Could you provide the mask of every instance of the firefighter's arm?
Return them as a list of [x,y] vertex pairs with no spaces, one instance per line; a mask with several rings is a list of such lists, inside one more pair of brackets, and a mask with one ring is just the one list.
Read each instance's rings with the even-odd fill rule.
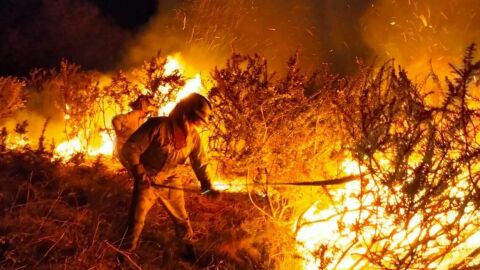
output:
[[211,180],[208,169],[208,163],[207,156],[203,147],[200,140],[199,136],[197,135],[194,140],[194,146],[191,153],[189,157],[195,174],[201,185],[202,194],[211,197],[218,197],[218,192],[213,189],[211,184]]
[[122,149],[122,155],[127,164],[128,169],[130,170],[135,178],[141,178],[145,175],[145,170],[143,166],[140,161],[140,157],[145,151],[151,143],[155,132],[156,128],[153,121],[147,121],[136,131],[132,134],[124,145]]
[[205,151],[201,143],[200,139],[198,135],[196,135],[194,141],[193,149],[189,157],[195,174],[201,185],[202,191],[206,190],[211,189],[211,180],[207,170],[208,163]]
[[121,125],[121,121],[119,116],[117,116],[113,118],[112,121],[112,125],[115,131],[117,131],[121,129],[122,128]]
[[118,115],[112,119],[112,126],[115,131],[117,137],[126,137],[124,133],[125,131],[124,129],[125,115]]

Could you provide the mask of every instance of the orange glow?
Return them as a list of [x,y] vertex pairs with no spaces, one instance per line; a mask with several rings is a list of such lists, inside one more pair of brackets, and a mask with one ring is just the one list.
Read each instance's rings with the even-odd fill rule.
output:
[[[115,136],[110,136],[107,131],[102,131],[97,134],[95,134],[101,142],[94,146],[87,145],[87,142],[77,137],[64,141],[57,145],[54,151],[55,158],[66,159],[71,158],[74,154],[82,152],[90,157],[95,157],[99,155],[110,156],[112,155],[114,147],[114,143],[112,139]],[[168,115],[178,102],[193,92],[200,92],[203,86],[200,74],[196,74],[193,78],[187,79],[183,88],[182,87],[175,97],[175,102],[169,102],[160,108],[158,114],[162,116]],[[171,75],[176,72],[183,76],[186,65],[179,54],[167,56],[164,68],[164,75]],[[65,121],[71,120],[70,107],[67,103],[65,106],[65,112],[63,117]],[[114,115],[107,115],[107,119],[105,120],[107,130],[112,128],[110,124]],[[161,93],[167,93],[169,89],[168,85],[159,90]],[[16,140],[16,147],[21,146],[21,140]],[[143,94],[146,89],[140,89]],[[85,132],[88,133],[92,132],[90,129]]]
[[[201,78],[200,74],[196,74],[193,78],[187,79],[183,87],[177,94],[175,98],[175,102],[169,102],[165,105],[163,107],[159,108],[158,115],[165,116],[169,114],[173,109],[178,102],[187,96],[192,93],[199,93],[203,87]],[[185,74],[185,69],[179,54],[175,54],[177,55],[167,57],[167,61],[165,65],[165,75],[170,75],[177,71],[181,75]],[[170,86],[167,85],[160,89],[160,93],[168,93]]]
[[239,192],[245,192],[247,191],[244,179],[231,179],[227,180],[223,179],[214,179],[212,185],[214,189],[219,191],[226,192],[238,193]]
[[[398,256],[402,255],[403,247],[415,244],[416,240],[424,234],[435,235],[447,225],[455,222],[455,218],[460,214],[456,211],[450,211],[444,214],[437,216],[438,224],[433,226],[426,232],[421,227],[423,216],[418,213],[410,219],[406,227],[402,229],[397,227],[395,220],[385,215],[387,210],[375,204],[372,196],[359,197],[361,190],[360,181],[354,181],[346,184],[340,189],[330,191],[334,201],[332,206],[328,208],[322,207],[318,201],[312,204],[299,220],[300,224],[295,223],[293,227],[294,231],[301,225],[296,235],[297,249],[303,257],[303,267],[307,270],[319,269],[321,263],[314,255],[316,250],[323,245],[333,246],[344,249],[359,236],[347,227],[359,220],[366,220],[374,216],[376,227],[370,227],[362,228],[362,241],[350,249],[337,265],[330,265],[327,269],[362,269],[368,268],[368,262],[361,256],[365,254],[367,245],[374,242],[373,235],[390,236],[387,240],[379,241],[376,245],[383,245],[382,241],[389,241],[389,246],[393,249],[398,250]],[[436,269],[447,269],[462,260],[470,252],[477,248],[480,238],[480,233],[476,232],[475,228],[471,228],[466,232],[472,235],[465,242],[457,246],[442,259],[436,261],[430,265]],[[349,159],[345,159],[340,166],[345,173],[356,174],[362,171],[358,163]],[[459,224],[464,224],[474,217],[480,218],[479,214],[474,210],[475,206],[470,205]],[[385,199],[390,191],[385,188],[374,184],[373,178],[364,189],[372,190],[379,194],[385,194]],[[437,245],[432,247],[428,252],[433,254],[440,251],[449,242],[443,235],[437,239]],[[462,196],[462,183],[455,188],[452,196]],[[388,167],[388,161],[384,160],[379,162]],[[341,229],[338,224],[345,224],[346,228]],[[332,251],[327,250],[327,255]],[[394,189],[400,191],[400,187]],[[356,199],[361,197],[363,201]],[[340,205],[340,211],[336,208]]]

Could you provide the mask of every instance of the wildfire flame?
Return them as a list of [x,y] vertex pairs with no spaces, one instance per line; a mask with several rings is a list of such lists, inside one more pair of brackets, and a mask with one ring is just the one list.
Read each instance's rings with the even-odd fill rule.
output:
[[245,181],[242,179],[227,179],[229,180],[221,179],[215,179],[212,184],[215,190],[226,192],[238,193],[239,192],[246,192],[246,188]]
[[55,151],[55,157],[60,158],[71,158],[74,154],[83,151],[82,144],[79,138],[73,138],[73,139],[66,141],[63,142],[56,146]]
[[[421,231],[423,216],[417,213],[413,216],[402,230],[395,230],[396,226],[395,221],[388,217],[387,210],[376,204],[374,196],[358,196],[364,189],[371,190],[379,195],[393,192],[380,185],[374,185],[374,180],[369,178],[368,184],[362,188],[360,180],[346,183],[344,187],[328,191],[332,199],[331,205],[326,205],[318,201],[314,202],[293,226],[298,251],[303,257],[303,268],[307,270],[320,269],[322,264],[317,255],[319,250],[323,250],[327,256],[333,257],[331,247],[345,249],[358,237],[357,233],[350,228],[356,222],[374,217],[378,227],[363,228],[362,241],[348,249],[337,263],[327,267],[331,269],[369,269],[369,263],[364,257],[368,251],[366,245],[375,241],[373,237],[377,235],[388,236],[389,245],[393,248],[398,248],[401,254],[403,246],[414,245],[416,240],[426,231]],[[101,142],[97,147],[89,146],[77,136],[61,143],[55,148],[55,157],[67,159],[80,152],[93,157],[100,155],[110,156],[113,152],[114,144],[112,137],[107,131],[101,131]],[[471,231],[469,239],[457,246],[445,257],[430,264],[430,268],[441,269],[447,269],[452,265],[464,258],[466,254],[475,249],[480,241],[480,232]],[[175,102],[170,102],[158,110],[158,115],[168,115],[177,103],[191,93],[198,92],[202,89],[202,81],[199,73],[186,81],[186,82],[175,98]],[[246,192],[246,187],[241,179],[232,180],[216,179],[213,184],[215,189],[225,192]],[[444,225],[452,223],[458,215],[456,211],[451,211],[437,218],[438,224],[430,228],[427,233],[432,236],[442,229]],[[340,166],[340,170],[347,175],[359,175],[366,170],[355,161],[346,158]],[[183,74],[184,69],[179,59],[169,55],[165,67],[165,76],[176,72]],[[474,206],[474,204],[466,208],[465,218],[458,222],[463,223],[476,216],[480,218]],[[460,182],[451,192],[451,196],[464,196],[465,189]],[[388,158],[380,158],[379,163],[382,167],[389,168]],[[69,107],[67,103],[64,118],[66,122],[70,120]],[[440,246],[449,242],[441,236],[436,243]],[[160,93],[166,93],[170,90],[167,85],[160,89]],[[438,248],[434,246],[427,252],[437,252]],[[392,187],[400,193],[402,187]],[[21,140],[16,140],[18,145],[26,143]],[[395,197],[384,196],[390,200]]]
[[[303,256],[303,267],[308,270],[321,269],[321,263],[315,255],[317,251],[323,247],[337,246],[344,249],[352,244],[359,235],[347,227],[359,220],[365,220],[374,216],[377,227],[373,228],[364,228],[362,236],[364,239],[347,251],[342,259],[335,265],[329,265],[328,269],[369,269],[368,263],[363,257],[367,253],[366,245],[374,241],[373,236],[380,234],[388,237],[389,245],[393,249],[397,248],[400,255],[403,246],[415,245],[415,241],[425,232],[421,228],[423,216],[417,213],[410,220],[405,229],[396,231],[392,229],[398,225],[386,215],[386,209],[376,205],[373,196],[365,196],[362,202],[354,198],[361,192],[361,181],[354,181],[346,184],[343,188],[330,191],[335,205],[341,203],[341,212],[334,206],[326,208],[318,201],[313,204],[294,225],[293,229],[296,231],[297,249]],[[463,243],[457,246],[444,257],[430,264],[431,269],[449,269],[454,264],[460,261],[478,246],[480,239],[480,233],[472,229],[468,232],[472,235]],[[427,232],[429,236],[433,236],[447,224],[452,224],[459,213],[455,211],[450,211],[445,214],[437,216],[438,224],[430,228]],[[341,164],[341,169],[348,174],[358,174],[364,170],[357,162],[347,159]],[[465,223],[473,217],[480,218],[473,204],[466,208],[465,218],[460,219],[460,223]],[[372,182],[363,188],[374,190],[380,194],[386,194],[387,190],[383,190]],[[436,241],[439,246],[448,246],[448,240],[442,235]],[[462,196],[461,185],[451,191],[451,196]],[[439,247],[432,246],[428,253],[434,253],[440,251]],[[388,166],[388,162],[384,160],[382,166]],[[341,229],[339,224],[345,224],[345,228]],[[396,190],[400,193],[400,186]],[[326,254],[330,252],[327,247]]]
[[[94,157],[101,155],[108,156],[112,155],[114,148],[113,136],[109,135],[107,131],[103,131],[99,133],[101,142],[97,147],[87,146],[87,142],[77,137],[64,141],[57,145],[54,151],[55,156],[53,157],[67,160],[77,153],[84,152],[87,156]],[[163,116],[168,115],[178,102],[190,94],[196,92],[198,93],[203,86],[200,74],[196,74],[193,78],[187,80],[183,88],[180,90],[175,98],[175,102],[170,102],[160,108],[158,114]],[[175,55],[173,56],[167,56],[164,68],[164,75],[170,75],[176,72],[182,75],[185,71],[184,65],[181,64],[180,55]],[[71,107],[66,103],[65,108],[64,120],[69,121],[71,117],[69,113]],[[168,85],[163,88],[158,90],[162,93],[166,93],[169,89]],[[109,123],[112,121],[108,120],[105,122]],[[108,125],[107,128],[111,128]],[[87,131],[88,133],[92,131]]]
[[170,102],[168,103],[164,106],[160,108],[158,114],[164,116],[168,115],[173,109],[178,102],[192,93],[199,93],[199,92],[202,87],[202,83],[201,79],[200,74],[198,74],[194,76],[196,77],[190,79],[186,81],[185,85],[177,94],[175,102]]

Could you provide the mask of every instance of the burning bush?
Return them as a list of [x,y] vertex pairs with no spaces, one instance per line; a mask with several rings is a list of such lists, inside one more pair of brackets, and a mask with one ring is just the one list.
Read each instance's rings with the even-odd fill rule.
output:
[[11,115],[24,106],[26,99],[25,95],[24,90],[25,83],[17,78],[11,77],[0,77],[0,102],[2,106],[0,110],[0,121],[4,120]]
[[[192,220],[198,220],[203,236],[205,254],[202,265],[281,269],[297,267],[301,257],[305,268],[322,269],[379,268],[383,269],[442,268],[462,269],[472,265],[478,265],[480,216],[475,212],[480,200],[479,179],[480,138],[478,134],[479,106],[478,84],[474,85],[480,72],[480,62],[474,62],[475,46],[468,48],[461,67],[452,66],[455,78],[442,83],[434,73],[422,83],[412,82],[405,70],[395,67],[392,60],[379,68],[366,67],[356,76],[340,78],[325,70],[312,74],[302,73],[296,55],[290,58],[284,73],[269,72],[266,60],[259,56],[232,55],[225,67],[215,69],[211,75],[214,86],[208,95],[214,106],[214,126],[208,143],[218,164],[219,175],[227,181],[242,176],[247,186],[239,182],[241,192],[220,203],[212,203],[211,215],[196,208],[201,197],[194,195]],[[80,150],[95,156],[104,153],[88,147],[93,139],[109,129],[111,116],[126,111],[127,104],[141,94],[153,95],[161,109],[160,114],[168,113],[168,107],[201,85],[200,76],[187,81],[171,57],[163,58],[158,56],[144,63],[143,67],[126,72],[120,71],[112,79],[91,71],[82,71],[79,66],[63,61],[58,70],[35,70],[28,82],[31,96],[39,95],[37,102],[45,103],[62,124],[67,138],[78,139]],[[25,182],[32,181],[34,165],[26,169],[15,165],[38,155],[42,160],[42,166],[61,171],[64,164],[52,162],[51,155],[43,151],[47,121],[44,124],[37,151],[12,151],[4,147],[9,134],[5,128],[0,131],[0,150],[23,161],[11,163],[7,155],[2,161],[7,167],[8,180],[19,176],[8,173],[31,171],[30,175],[20,175]],[[69,207],[78,209],[89,205],[97,207],[96,194],[87,195],[91,183],[82,180],[81,192],[68,188],[62,201]],[[21,90],[23,83],[18,79],[4,78],[0,82],[1,88],[18,93],[0,96],[12,104],[0,116],[8,116],[23,105]],[[18,198],[4,194],[25,193],[27,205],[31,190],[40,198],[42,186],[31,189],[31,183],[18,187],[5,187],[0,199],[13,207]],[[355,181],[333,188],[313,180],[351,174],[359,176]],[[11,265],[16,264],[5,251],[15,244],[19,247],[23,243],[20,238],[0,238],[0,257],[8,255]],[[79,174],[85,169],[95,175],[104,170],[98,158],[92,169],[76,165],[68,169]],[[15,128],[18,139],[17,146],[24,140],[29,122],[19,122]],[[43,261],[57,243],[40,247],[37,262]],[[68,183],[66,176],[55,176],[58,172],[49,171],[48,182]],[[69,262],[74,252],[69,255],[55,254],[57,262]],[[103,185],[105,179],[118,177],[115,171],[107,177],[98,175],[98,186]],[[317,187],[286,187],[281,184],[295,185],[308,181]],[[103,241],[97,248],[114,247]],[[27,253],[16,256],[22,260],[28,257]],[[120,196],[123,203],[127,196],[124,191]],[[59,244],[65,236],[56,234]],[[212,244],[208,242],[210,235],[217,241]],[[250,214],[253,209],[261,210],[254,216]],[[90,258],[94,258],[96,254],[92,248]],[[259,188],[251,192],[251,184]],[[155,254],[156,258],[171,256]],[[75,147],[67,143],[66,150]],[[212,231],[212,219],[217,227]],[[98,234],[95,227],[92,240]],[[8,216],[14,220],[11,209]]]
[[[286,182],[293,184],[311,180],[318,177],[336,177],[342,172],[339,168],[344,156],[342,142],[344,137],[338,117],[332,114],[335,87],[344,83],[326,70],[308,75],[301,72],[296,55],[292,56],[287,63],[286,72],[281,75],[269,73],[266,60],[257,55],[251,56],[233,55],[223,69],[216,68],[212,75],[215,85],[208,94],[214,106],[214,127],[210,142],[210,147],[219,163],[219,170],[227,179],[240,176],[245,177],[247,185],[254,185],[264,199],[257,208],[281,227],[291,229],[292,224],[301,213],[307,211],[312,203],[322,198],[323,190],[318,188],[287,187],[278,185]],[[285,268],[299,267],[294,263],[286,263],[296,257],[295,252],[285,243],[294,238],[293,234],[279,235],[271,231],[267,231],[276,242],[271,245],[270,250],[272,254],[283,254],[275,259],[271,258],[277,268]],[[253,205],[258,203],[251,198]]]
[[117,114],[129,111],[128,104],[142,94],[153,95],[159,107],[163,107],[170,102],[174,102],[177,94],[185,83],[185,79],[178,71],[179,66],[175,59],[158,56],[144,62],[142,67],[126,72],[120,71],[111,78],[107,76],[94,71],[85,71],[79,66],[65,60],[61,62],[58,68],[50,70],[37,69],[31,72],[28,82],[30,93],[29,110],[48,119],[51,119],[50,123],[58,132],[52,136],[57,140],[63,141],[57,148],[58,154],[63,157],[71,157],[77,153],[83,153],[88,155],[111,154],[113,136],[111,130],[111,119]]
[[[479,115],[478,96],[472,83],[480,70],[480,62],[473,62],[475,48],[472,44],[467,51],[461,67],[452,67],[455,77],[452,81],[447,78],[443,99],[438,105],[427,101],[429,93],[418,84],[414,84],[408,77],[406,71],[394,68],[392,63],[388,63],[375,73],[370,68],[344,91],[339,91],[335,102],[351,140],[351,151],[355,160],[349,162],[364,174],[360,182],[346,184],[346,189],[329,192],[334,208],[309,214],[319,225],[315,229],[334,233],[332,237],[327,237],[316,243],[316,263],[326,268],[378,267],[384,269],[413,269],[442,268],[461,269],[469,264],[478,255],[478,236],[479,216],[477,210],[480,196],[479,189],[480,172],[479,163],[480,153],[478,131]],[[442,86],[437,78],[433,76],[437,88]]]
[[[416,84],[409,79],[405,70],[393,68],[393,60],[377,70],[365,66],[362,73],[352,78],[337,78],[330,75],[315,77],[303,76],[296,67],[295,57],[291,59],[285,76],[277,80],[273,73],[268,73],[266,61],[260,57],[234,55],[223,69],[216,69],[212,75],[216,85],[209,94],[216,109],[216,126],[210,144],[220,162],[221,172],[232,175],[244,175],[265,187],[266,208],[260,210],[271,217],[289,220],[297,215],[285,215],[285,209],[292,207],[292,199],[301,198],[290,213],[298,213],[307,201],[317,201],[295,221],[294,231],[308,268],[349,269],[353,267],[377,267],[389,269],[438,268],[455,265],[460,268],[469,264],[479,251],[474,249],[478,236],[475,229],[479,226],[479,217],[475,210],[479,200],[479,179],[478,96],[472,83],[480,71],[480,64],[473,61],[475,46],[468,49],[460,68],[453,67],[455,80],[446,79],[446,90],[433,72],[428,83]],[[316,175],[328,176],[336,173],[361,174],[360,179],[340,189],[304,190],[276,188],[274,194],[268,192],[269,185],[283,180],[300,181]],[[444,94],[431,99],[430,84],[435,86],[435,92]]]
[[[326,134],[336,129],[326,121],[330,116],[324,106],[326,98],[330,93],[327,89],[333,78],[325,73],[324,77],[317,73],[307,76],[300,71],[296,55],[291,57],[287,64],[287,71],[281,78],[274,73],[269,73],[266,60],[257,55],[253,56],[232,55],[225,68],[215,70],[212,75],[215,85],[209,94],[215,109],[215,128],[210,140],[210,147],[217,153],[216,157],[221,163],[223,173],[245,175],[249,171],[250,175],[259,180],[268,176],[279,181],[290,179],[300,180],[313,175],[319,175],[322,169],[318,167],[318,159],[325,156],[323,149],[332,149],[328,147],[322,148],[326,142]],[[306,95],[313,86],[315,95]],[[334,138],[330,136],[328,143]]]

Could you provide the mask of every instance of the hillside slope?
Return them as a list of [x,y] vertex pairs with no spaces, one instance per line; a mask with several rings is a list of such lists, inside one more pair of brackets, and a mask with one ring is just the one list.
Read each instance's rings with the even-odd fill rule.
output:
[[[282,266],[291,268],[280,250],[276,255],[272,253],[279,248],[283,249],[292,243],[287,230],[277,226],[259,213],[250,202],[247,193],[225,193],[219,200],[209,200],[198,193],[186,192],[186,206],[189,213],[197,240],[199,260],[193,264],[182,261],[178,255],[179,247],[174,237],[173,225],[166,213],[159,205],[154,206],[148,217],[137,253],[131,257],[131,262],[118,263],[116,256],[116,249],[121,241],[125,225],[131,195],[132,181],[124,170],[110,170],[101,159],[87,164],[62,163],[57,161],[50,161],[50,156],[29,150],[4,152],[0,157],[0,269],[114,269],[211,269],[270,269],[279,267],[279,261]],[[259,196],[255,198],[261,203],[263,199]]]

